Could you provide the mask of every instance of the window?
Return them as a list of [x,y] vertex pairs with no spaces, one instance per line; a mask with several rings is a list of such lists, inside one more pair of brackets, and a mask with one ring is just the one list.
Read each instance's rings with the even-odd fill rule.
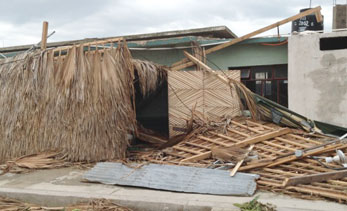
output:
[[321,38],[320,41],[320,50],[324,51],[325,50],[336,50],[347,49],[347,37],[332,37],[330,38]]
[[261,66],[241,67],[230,67],[229,70],[233,69],[234,70],[241,70],[241,81],[252,91],[257,94],[265,97],[286,107],[288,106],[288,79],[287,65],[269,65],[265,66]]

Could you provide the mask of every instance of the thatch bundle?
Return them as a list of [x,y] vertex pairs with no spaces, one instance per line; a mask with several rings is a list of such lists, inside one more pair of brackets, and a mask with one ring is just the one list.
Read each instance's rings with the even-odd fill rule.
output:
[[[98,161],[102,160],[124,158],[128,144],[127,135],[135,130],[136,120],[134,109],[134,90],[133,86],[134,70],[131,55],[126,45],[119,45],[116,50],[115,48],[84,52],[83,46],[69,48],[66,56],[55,57],[56,51],[48,50],[44,52],[36,51],[20,55],[0,62],[0,163],[12,158],[40,152],[47,150],[61,150],[70,161]],[[148,81],[144,78],[152,76],[139,73],[141,82]],[[152,85],[144,85],[144,91],[153,89]]]
[[142,95],[145,96],[152,92],[154,92],[160,83],[166,81],[167,75],[167,71],[164,67],[149,61],[145,61],[136,59],[133,59],[132,61],[139,79],[140,89]]

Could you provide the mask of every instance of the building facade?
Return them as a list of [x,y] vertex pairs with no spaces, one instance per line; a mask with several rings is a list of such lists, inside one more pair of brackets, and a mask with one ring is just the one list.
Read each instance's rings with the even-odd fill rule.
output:
[[288,57],[288,76],[289,86],[288,90],[289,96],[289,109],[315,120],[337,125],[347,128],[347,32],[322,33],[317,33],[293,35],[289,38]]

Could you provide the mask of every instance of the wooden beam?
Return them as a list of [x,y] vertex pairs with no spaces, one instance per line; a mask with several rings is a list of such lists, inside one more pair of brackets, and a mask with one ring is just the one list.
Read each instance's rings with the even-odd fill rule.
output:
[[45,50],[47,45],[47,41],[48,29],[48,23],[49,22],[45,21],[43,23],[42,31],[41,46],[41,50]]
[[227,128],[227,130],[233,133],[235,133],[241,136],[248,138],[250,137],[250,135],[237,130],[231,128]]
[[178,146],[173,146],[173,148],[177,150],[186,152],[196,155],[196,154],[200,154],[202,152],[197,151],[182,147]]
[[221,142],[217,140],[208,138],[201,135],[200,135],[198,136],[197,137],[197,138],[207,141],[213,143],[226,147],[230,146],[229,145],[225,143]]
[[316,21],[318,22],[322,22],[323,21],[323,17],[320,12],[315,12]]
[[[69,49],[75,46],[77,47],[82,46],[99,45],[105,44],[112,43],[124,40],[124,38],[122,37],[118,38],[116,38],[101,40],[89,42],[81,43],[76,45],[64,46],[58,47],[54,49],[54,52],[60,51],[64,51]],[[102,50],[104,49],[99,49],[100,52],[104,51]]]
[[169,140],[162,139],[158,137],[151,135],[141,132],[138,132],[137,138],[143,141],[155,144],[163,144],[167,142]]
[[221,44],[207,50],[206,49],[206,54],[208,54],[222,49],[240,42],[250,38],[267,31],[277,27],[279,26],[306,16],[311,14],[319,12],[320,13],[321,8],[319,5],[318,7],[310,9],[298,14],[285,19],[267,26],[250,33],[233,40],[232,41]]
[[310,147],[310,146],[303,144],[293,141],[283,138],[279,137],[276,137],[275,139],[289,144],[297,146],[302,148],[306,148]]
[[236,174],[238,170],[241,166],[243,163],[245,159],[249,154],[251,152],[255,145],[254,144],[250,146],[247,153],[245,154],[245,158],[239,161],[236,165],[232,170],[230,173],[231,178],[232,177]]
[[270,130],[274,130],[277,128],[272,128],[267,126],[263,124],[259,124],[259,123],[248,120],[246,120],[246,122],[251,124],[257,126]]
[[211,131],[208,133],[210,133],[221,138],[229,140],[235,142],[239,142],[240,140],[234,138],[221,134]]
[[228,85],[230,85],[230,82],[228,78],[223,76],[219,74],[215,71],[213,70],[205,64],[192,55],[185,51],[183,51],[183,52],[187,58],[193,62],[197,65],[209,72],[211,72],[224,83]]
[[284,187],[289,186],[294,186],[300,184],[310,184],[315,182],[319,182],[326,181],[333,179],[340,179],[346,177],[347,177],[347,170],[341,170],[339,171],[329,172],[314,174],[310,175],[298,176],[289,178],[285,178],[283,185]]
[[290,186],[285,189],[292,190],[294,190],[298,192],[300,192],[307,193],[312,195],[313,194],[326,197],[328,198],[337,199],[347,200],[347,195],[343,195],[339,193],[336,193],[332,191],[324,191],[320,189],[316,189],[309,187],[304,187]]
[[173,71],[177,71],[194,65],[194,63],[192,62],[187,61],[189,62],[178,65],[174,67],[169,68]]
[[272,167],[280,165],[284,163],[290,162],[296,160],[304,158],[308,156],[311,156],[321,154],[339,149],[342,149],[347,148],[347,145],[332,145],[334,146],[330,146],[320,149],[312,150],[303,154],[301,157],[298,157],[294,155],[290,155],[283,158],[271,160],[272,161],[258,161],[258,162],[241,167],[240,170],[244,171],[257,168],[264,167]]
[[[272,29],[280,26],[287,23],[298,19],[304,17],[313,13],[315,13],[317,18],[317,21],[321,20],[319,16],[320,14],[321,7],[319,5],[318,7],[310,9],[298,14],[282,20],[257,30],[245,35],[238,38],[232,40],[232,41],[224,43],[208,49],[206,50],[206,54],[209,54],[214,52],[225,48],[245,40]],[[179,61],[174,64],[181,64],[177,66],[175,66],[174,70],[177,70],[185,68],[193,65],[195,63],[193,62],[189,62],[185,63],[185,64],[180,61]]]
[[[295,156],[297,155],[293,155],[286,157],[285,157],[267,165],[267,167],[272,167],[285,163],[296,160],[301,159],[305,157],[312,156],[325,153],[326,152],[333,151],[337,149],[339,148],[337,147],[341,147],[341,145],[335,146],[337,145],[331,145],[333,146],[328,146],[328,147],[316,150],[313,150],[305,153],[300,157]],[[347,148],[347,146],[343,146],[346,148]]]
[[255,129],[250,127],[237,122],[232,120],[231,123],[232,123],[242,128],[249,130],[258,134],[259,134],[263,133]]
[[254,137],[248,138],[243,141],[237,143],[232,145],[233,146],[241,147],[249,145],[258,143],[272,138],[290,133],[292,131],[288,128],[282,128],[282,129],[275,131],[270,132],[265,134]]
[[192,156],[188,158],[181,160],[180,163],[194,162],[205,159],[210,158],[212,156],[212,152],[210,151],[208,152],[203,153],[193,156]]

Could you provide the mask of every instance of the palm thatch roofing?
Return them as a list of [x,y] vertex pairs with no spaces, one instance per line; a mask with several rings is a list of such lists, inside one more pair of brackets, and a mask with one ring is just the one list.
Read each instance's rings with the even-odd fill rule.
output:
[[136,133],[136,122],[134,98],[135,93],[133,83],[136,74],[139,78],[142,94],[145,95],[154,89],[159,80],[166,75],[159,73],[164,71],[160,66],[137,60],[133,60],[125,42],[120,42],[118,47],[92,51],[86,51],[83,45],[68,47],[64,50],[67,54],[62,56],[61,49],[49,49],[44,51],[36,50],[20,54],[14,57],[0,61],[0,163],[15,157],[42,152],[48,150],[56,150],[66,154],[66,158],[71,161],[96,161],[125,158],[126,154],[126,149],[129,144],[128,134]]

